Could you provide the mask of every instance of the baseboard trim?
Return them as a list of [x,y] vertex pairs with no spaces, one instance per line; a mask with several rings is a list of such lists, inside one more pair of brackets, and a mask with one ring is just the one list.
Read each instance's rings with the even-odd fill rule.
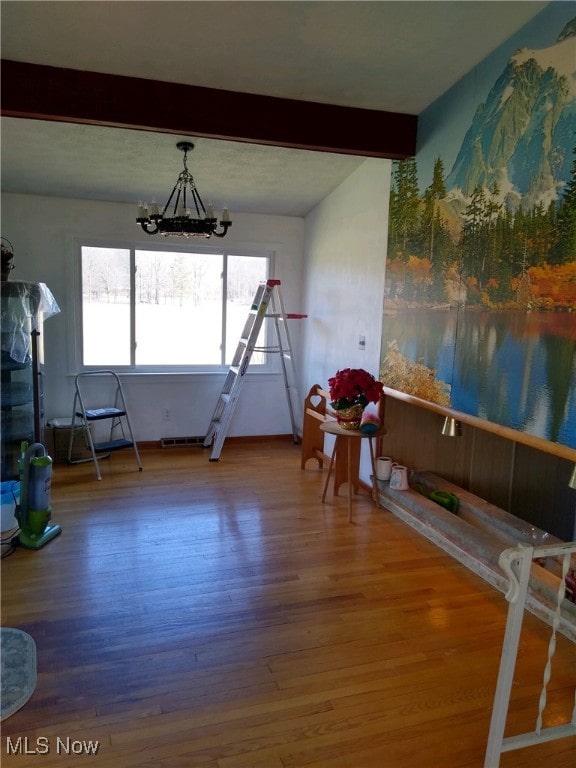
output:
[[[137,445],[139,449],[181,448],[192,448],[203,447],[202,438],[190,437],[185,436],[181,438],[174,437],[172,438],[163,438],[153,441],[138,441]],[[292,433],[286,434],[263,435],[253,436],[231,436],[226,438],[226,444],[240,444],[277,441],[289,441],[294,442],[294,437]],[[163,445],[164,440],[174,440],[174,445]]]

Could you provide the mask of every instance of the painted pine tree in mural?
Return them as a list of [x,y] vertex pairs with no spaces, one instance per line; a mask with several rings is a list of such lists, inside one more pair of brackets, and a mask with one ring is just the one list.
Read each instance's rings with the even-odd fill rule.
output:
[[417,163],[415,159],[410,159],[394,164],[390,204],[389,237],[389,275],[388,294],[399,302],[408,304],[444,301],[443,290],[444,275],[456,257],[456,249],[441,212],[441,204],[446,194],[442,159],[438,158],[435,164],[433,180],[421,198],[418,189]]
[[[449,172],[442,152],[430,157],[430,146],[442,147],[445,142],[424,141],[427,150],[410,159],[393,163],[390,203],[382,353],[382,379],[390,386],[439,402],[449,402],[456,409],[576,447],[576,387],[572,374],[576,361],[576,89],[576,18],[563,22],[558,35],[538,48],[523,46],[520,38],[509,42],[509,59],[494,81],[488,85],[461,139]],[[438,122],[441,127],[451,122],[445,98],[438,108]],[[451,105],[455,116],[461,108],[461,88]],[[479,87],[476,71],[468,78],[472,92]],[[547,11],[555,18],[570,11],[556,7]],[[422,391],[414,390],[416,380],[425,382]],[[435,124],[427,115],[427,127]],[[419,176],[429,174],[429,183]]]
[[431,286],[430,297],[434,300],[444,300],[441,290],[446,272],[455,259],[456,255],[452,240],[440,207],[446,197],[446,190],[444,164],[441,158],[435,158],[432,181],[423,194],[420,222],[420,253],[429,260]]
[[[390,208],[389,258],[387,267],[390,271],[387,295],[395,307],[450,303],[453,295],[446,280],[451,271],[457,270],[469,306],[511,308],[518,304],[518,284],[528,272],[533,288],[530,309],[576,309],[576,160],[562,196],[545,207],[541,201],[529,209],[518,207],[514,212],[504,206],[497,183],[487,190],[479,184],[475,187],[461,212],[453,208],[447,199],[441,159],[436,158],[433,183],[420,196],[417,183],[417,162],[413,159],[397,162],[394,166]],[[524,308],[528,297],[524,295],[522,300]],[[450,228],[450,220],[458,222]]]
[[[556,235],[555,242],[550,254],[550,260],[554,263],[562,264],[568,263],[576,259],[576,149],[575,147],[571,176],[567,183],[558,208],[558,212],[551,223],[551,229]],[[552,206],[555,213],[556,208]]]
[[418,228],[420,202],[416,163],[415,159],[409,159],[396,164],[393,172],[394,182],[391,192],[390,201],[390,219],[389,244],[392,253],[399,256],[402,260],[406,261],[408,254],[416,243],[416,236]]

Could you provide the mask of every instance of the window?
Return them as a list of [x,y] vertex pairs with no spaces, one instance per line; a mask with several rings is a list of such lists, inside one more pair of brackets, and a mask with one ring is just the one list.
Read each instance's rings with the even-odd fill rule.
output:
[[[81,267],[82,367],[128,367],[138,370],[214,369],[229,365],[239,342],[258,285],[270,276],[270,255],[249,254],[197,248],[193,250],[130,247],[122,248],[82,245],[80,249]],[[263,365],[266,357],[261,353],[253,353],[252,365]],[[266,345],[263,335],[258,345]]]

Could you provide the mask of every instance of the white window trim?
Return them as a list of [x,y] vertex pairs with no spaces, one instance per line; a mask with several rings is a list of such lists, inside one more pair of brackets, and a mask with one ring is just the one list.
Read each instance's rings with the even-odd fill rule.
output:
[[[158,375],[165,377],[171,375],[221,375],[228,372],[230,365],[161,365],[157,366],[129,365],[83,365],[82,286],[82,247],[111,248],[129,250],[133,259],[135,251],[144,250],[173,252],[182,249],[182,245],[170,242],[146,241],[76,236],[72,239],[73,265],[69,280],[69,308],[68,337],[70,341],[69,348],[69,375],[87,371],[112,368],[123,375],[145,376]],[[264,258],[268,259],[268,279],[274,279],[275,263],[275,252],[261,245],[244,244],[229,246],[199,245],[194,242],[190,244],[189,250],[197,253]],[[277,374],[281,373],[279,354],[267,354],[265,364],[251,364],[248,374]],[[131,323],[134,323],[134,273],[131,277]],[[267,322],[267,338],[272,346],[275,342],[272,331],[272,323]],[[225,319],[225,302],[223,301],[222,311]],[[224,258],[224,274],[228,262]],[[254,286],[255,293],[258,286]]]

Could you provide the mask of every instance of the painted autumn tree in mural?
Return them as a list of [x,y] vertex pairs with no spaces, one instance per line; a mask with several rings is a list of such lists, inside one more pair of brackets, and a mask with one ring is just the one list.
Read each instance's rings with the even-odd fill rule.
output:
[[[488,90],[486,100],[478,105],[448,173],[443,156],[417,157],[431,172],[427,186],[421,185],[417,158],[394,163],[390,199],[388,255],[386,273],[381,379],[390,387],[556,441],[576,444],[576,296],[576,18],[564,24],[554,44],[537,49],[516,47],[500,75]],[[448,119],[444,103],[439,123]],[[453,110],[457,111],[460,103],[455,96]]]

